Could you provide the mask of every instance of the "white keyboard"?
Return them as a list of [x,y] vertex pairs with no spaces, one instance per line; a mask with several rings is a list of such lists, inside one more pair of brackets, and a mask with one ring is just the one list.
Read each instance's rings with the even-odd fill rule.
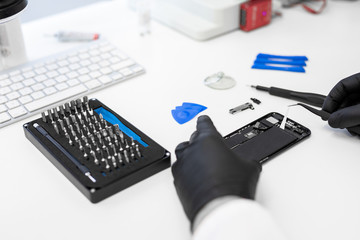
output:
[[30,116],[41,112],[47,109],[61,104],[72,98],[83,96],[128,79],[139,75],[145,72],[144,68],[115,47],[107,41],[102,40],[86,44],[82,47],[60,54],[24,64],[8,70],[0,72],[0,128],[21,120]]

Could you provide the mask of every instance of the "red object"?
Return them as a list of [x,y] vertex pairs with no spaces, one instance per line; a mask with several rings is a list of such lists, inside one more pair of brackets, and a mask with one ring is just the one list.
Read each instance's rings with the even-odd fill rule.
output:
[[241,4],[240,7],[240,29],[246,31],[250,31],[265,25],[269,24],[271,20],[271,0],[251,0],[249,1]]

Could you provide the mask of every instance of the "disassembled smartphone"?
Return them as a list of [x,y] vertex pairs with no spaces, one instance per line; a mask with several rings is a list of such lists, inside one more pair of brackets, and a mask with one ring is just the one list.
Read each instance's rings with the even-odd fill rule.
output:
[[275,155],[283,151],[298,142],[310,136],[311,132],[309,129],[298,123],[288,118],[286,120],[285,129],[280,128],[281,122],[285,116],[275,112],[272,112],[229,134],[224,137],[226,145],[242,158],[257,161],[262,164],[267,161]]

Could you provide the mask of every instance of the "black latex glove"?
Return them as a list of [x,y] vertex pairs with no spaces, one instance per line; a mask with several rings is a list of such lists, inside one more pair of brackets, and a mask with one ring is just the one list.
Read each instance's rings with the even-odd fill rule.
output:
[[184,142],[178,145],[175,151],[178,160],[173,164],[172,169],[176,190],[187,216],[192,224],[198,211],[210,201],[221,196],[233,195],[249,199],[254,199],[255,192],[261,168],[260,164],[254,161],[248,161],[244,159],[240,159],[235,153],[226,146],[222,137],[216,129],[208,116],[199,116],[197,123],[197,129],[191,136],[190,141]]
[[328,120],[329,125],[334,128],[345,128],[353,135],[360,135],[360,73],[357,73],[340,81],[340,82],[335,85],[326,98],[322,109],[332,114]]

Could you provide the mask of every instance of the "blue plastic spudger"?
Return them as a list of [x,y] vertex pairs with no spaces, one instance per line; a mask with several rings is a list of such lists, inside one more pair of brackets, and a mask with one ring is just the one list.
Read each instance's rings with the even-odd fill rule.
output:
[[275,70],[287,71],[296,72],[305,72],[305,69],[303,67],[299,66],[290,67],[286,67],[272,66],[264,64],[255,64],[251,67],[254,69],[258,69]]
[[289,65],[302,66],[306,66],[306,62],[301,60],[271,60],[264,58],[259,58],[254,61],[254,64],[274,64]]
[[265,54],[261,53],[257,55],[258,60],[259,58],[274,59],[274,58],[279,59],[297,60],[307,61],[309,59],[305,56],[287,56],[279,55]]
[[102,107],[100,107],[96,109],[93,110],[98,114],[102,114],[103,118],[107,121],[113,125],[118,124],[120,130],[130,137],[137,141],[145,147],[148,147],[148,144],[143,141],[140,136],[135,133],[130,129],[123,124],[117,117],[107,110]]

